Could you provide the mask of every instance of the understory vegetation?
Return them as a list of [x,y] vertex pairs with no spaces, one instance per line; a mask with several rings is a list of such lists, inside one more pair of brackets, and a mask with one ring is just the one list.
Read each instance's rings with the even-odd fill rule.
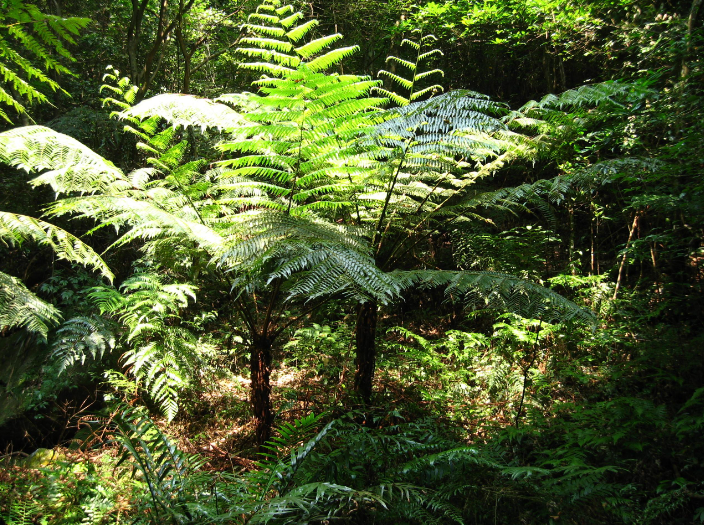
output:
[[308,2],[213,0],[31,3],[5,0],[0,18],[0,524],[385,524],[704,524],[704,214],[701,2],[498,0]]

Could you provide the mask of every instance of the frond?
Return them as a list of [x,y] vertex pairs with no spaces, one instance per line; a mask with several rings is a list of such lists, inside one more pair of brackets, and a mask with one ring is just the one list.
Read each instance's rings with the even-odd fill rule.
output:
[[289,30],[284,34],[293,42],[298,42],[303,38],[315,27],[319,24],[318,20],[312,19]]
[[188,486],[186,482],[187,477],[202,464],[198,457],[185,454],[166,436],[142,410],[125,405],[120,405],[118,414],[112,419],[116,429],[114,435],[115,440],[121,445],[123,452],[118,465],[129,461],[135,469],[140,471],[147,486],[155,508],[174,514],[182,503],[184,492]]
[[386,506],[384,500],[372,492],[356,490],[346,486],[323,482],[315,482],[296,487],[285,495],[268,500],[264,508],[256,513],[249,519],[249,523],[268,523],[273,519],[288,519],[292,523],[300,523],[321,522],[333,519],[338,515],[343,515],[360,505],[373,505]]
[[396,105],[400,106],[404,106],[409,104],[410,100],[392,91],[381,88],[375,88],[375,92],[384,97],[386,97],[393,101]]
[[488,272],[425,270],[403,271],[395,270],[389,274],[402,290],[414,287],[425,288],[444,287],[447,300],[462,300],[469,307],[485,306],[510,312],[529,318],[565,321],[575,319],[592,323],[595,318],[593,313],[578,306],[571,301],[548,289],[532,282],[510,275]]
[[265,38],[248,37],[240,39],[240,44],[249,45],[262,49],[269,49],[283,53],[290,53],[295,48],[290,42],[279,40],[272,38]]
[[434,94],[442,92],[443,88],[440,84],[436,84],[431,86],[430,86],[413,93],[410,99],[411,102],[421,99],[429,94]]
[[413,81],[403,78],[398,75],[385,70],[381,70],[378,72],[378,76],[383,76],[395,82],[395,83],[408,90],[411,90],[413,86]]
[[59,258],[93,268],[112,281],[114,276],[105,262],[93,249],[68,232],[49,223],[31,217],[4,212],[0,212],[0,241],[11,245],[20,244],[27,241],[32,241],[51,248]]
[[305,59],[307,59],[333,44],[334,43],[342,39],[342,35],[338,33],[318,38],[311,41],[295,49],[296,53]]
[[32,181],[34,185],[49,184],[56,193],[87,193],[104,192],[117,181],[124,181],[124,174],[111,163],[75,139],[42,126],[28,126],[0,133],[0,161],[31,173],[49,170]]
[[56,216],[71,214],[80,217],[100,219],[101,227],[112,226],[118,227],[129,226],[129,230],[113,244],[113,247],[123,246],[137,239],[148,241],[155,239],[168,239],[192,242],[207,252],[214,250],[222,243],[222,239],[216,231],[201,222],[184,195],[177,196],[181,206],[174,210],[164,209],[156,199],[159,195],[156,191],[151,200],[141,200],[127,196],[91,196],[63,199],[48,207],[48,214]]
[[59,364],[57,373],[61,373],[66,369],[77,364],[84,365],[88,356],[97,362],[116,347],[116,337],[111,326],[101,317],[93,315],[85,317],[75,317],[64,322],[56,332],[55,341],[52,346],[52,356]]
[[177,415],[179,394],[188,383],[193,370],[201,363],[198,354],[199,343],[190,331],[175,325],[167,320],[177,316],[180,310],[188,306],[189,301],[195,300],[195,287],[182,283],[166,284],[158,275],[146,273],[133,276],[122,284],[119,292],[112,288],[102,287],[94,288],[89,296],[103,312],[109,312],[120,316],[120,321],[128,327],[125,343],[133,345],[123,355],[123,365],[131,368],[132,374],[158,405],[169,421]]
[[[48,102],[46,96],[33,86],[38,83],[54,91],[65,92],[58,83],[32,64],[24,53],[30,53],[36,61],[42,63],[44,71],[52,71],[57,73],[72,74],[56,57],[58,55],[70,60],[74,59],[64,46],[64,42],[75,43],[73,36],[88,25],[91,20],[84,18],[67,18],[43,14],[35,5],[18,2],[4,2],[2,16],[3,28],[9,38],[7,40],[0,34],[0,55],[3,59],[0,63],[0,76],[11,88],[12,95],[0,87],[0,103],[11,107],[19,114],[27,112],[23,101],[28,104]],[[0,108],[0,117],[9,122],[10,120],[6,113]]]
[[248,30],[255,34],[262,34],[268,37],[282,37],[286,35],[285,29],[279,27],[275,27],[262,25],[252,24],[245,24],[243,27]]
[[359,46],[349,46],[332,50],[314,59],[306,64],[307,68],[314,72],[320,72],[325,70],[340,63],[341,61],[357,52],[359,50]]
[[21,280],[0,271],[0,331],[10,330],[16,328],[23,328],[38,335],[45,341],[49,330],[61,320],[61,315],[58,309],[42,300],[29,290]]
[[158,117],[164,120],[174,127],[195,127],[204,130],[208,128],[214,128],[226,130],[234,129],[247,125],[246,119],[228,106],[210,100],[189,95],[173,94],[161,94],[142,101],[119,114],[120,118],[137,118],[141,120],[153,117]]
[[566,91],[558,95],[548,94],[540,102],[530,101],[518,110],[523,113],[528,113],[533,109],[544,109],[557,108],[562,109],[566,107],[579,107],[585,105],[597,105],[604,102],[616,105],[622,105],[616,100],[631,97],[641,97],[645,94],[651,92],[635,85],[616,81],[608,81],[603,83],[588,85],[583,85],[578,88]]
[[243,213],[237,217],[237,231],[232,240],[223,245],[214,262],[226,267],[232,267],[260,259],[268,259],[267,252],[271,249],[277,250],[281,244],[285,249],[284,241],[296,241],[305,242],[313,246],[317,243],[337,243],[359,253],[368,253],[369,249],[364,236],[365,232],[356,228],[343,226],[325,221],[266,211]]
[[278,277],[287,278],[295,274],[296,278],[288,291],[288,299],[303,299],[307,301],[320,297],[340,295],[362,302],[373,300],[386,304],[400,292],[394,280],[380,270],[373,259],[358,252],[334,243],[325,244],[319,243],[311,246],[306,243],[288,243],[286,257],[280,266],[270,274],[270,280]]

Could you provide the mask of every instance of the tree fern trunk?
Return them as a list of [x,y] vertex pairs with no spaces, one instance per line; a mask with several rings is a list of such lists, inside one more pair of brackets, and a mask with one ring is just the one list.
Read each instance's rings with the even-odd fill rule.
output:
[[375,360],[376,356],[375,341],[377,321],[377,304],[374,302],[367,302],[359,305],[355,332],[356,342],[356,371],[354,383],[355,391],[359,393],[365,402],[370,401],[372,390],[372,382],[375,369]]
[[271,341],[265,336],[256,336],[251,345],[250,367],[251,373],[251,402],[256,428],[256,436],[257,442],[260,447],[271,437],[271,428],[273,421],[270,396],[271,390],[270,377],[272,357],[271,350]]

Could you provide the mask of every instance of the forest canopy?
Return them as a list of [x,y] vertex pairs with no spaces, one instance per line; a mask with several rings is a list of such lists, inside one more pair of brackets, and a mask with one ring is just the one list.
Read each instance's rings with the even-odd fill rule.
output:
[[704,423],[703,238],[702,2],[503,0],[390,1],[142,0],[97,2],[0,0],[0,491],[0,523],[241,523],[565,523],[684,524],[704,522]]

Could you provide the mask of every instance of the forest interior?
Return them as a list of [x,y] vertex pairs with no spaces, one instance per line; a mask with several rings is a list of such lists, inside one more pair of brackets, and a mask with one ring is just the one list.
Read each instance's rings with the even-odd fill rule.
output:
[[291,0],[0,0],[0,525],[395,524],[704,524],[704,37],[702,0]]

